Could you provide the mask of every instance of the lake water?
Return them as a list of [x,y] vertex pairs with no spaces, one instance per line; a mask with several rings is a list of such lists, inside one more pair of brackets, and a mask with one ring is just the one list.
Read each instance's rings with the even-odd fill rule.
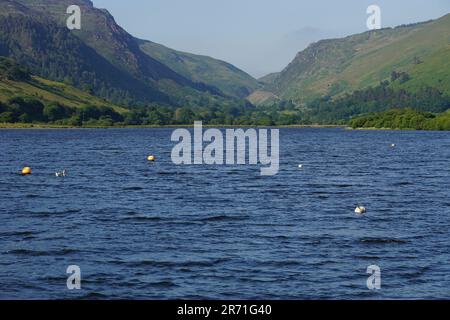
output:
[[[280,129],[280,173],[275,176],[261,176],[259,166],[177,166],[171,163],[170,153],[174,143],[169,140],[173,129],[84,129],[80,130],[0,130],[0,299],[14,298],[35,299],[71,298],[198,299],[331,299],[450,298],[450,132],[350,131],[339,129]],[[381,267],[382,290],[371,291],[366,287],[367,269],[371,264]],[[81,266],[82,290],[68,290],[66,268],[70,265]],[[368,211],[362,218],[354,213],[356,204],[366,205]],[[33,175],[22,177],[17,173],[23,166],[32,166]],[[70,176],[58,179],[53,173],[66,168]],[[145,160],[150,153],[159,159],[153,164]]]

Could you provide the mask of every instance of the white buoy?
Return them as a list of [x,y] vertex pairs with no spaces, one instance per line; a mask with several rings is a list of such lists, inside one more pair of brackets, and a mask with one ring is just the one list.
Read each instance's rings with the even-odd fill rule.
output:
[[298,168],[302,169],[304,167],[302,166],[304,165],[300,164],[299,163]]
[[391,144],[391,148],[395,148],[396,146],[396,144]]
[[362,215],[366,213],[366,208],[363,206],[357,206],[355,210],[355,213],[359,215]]

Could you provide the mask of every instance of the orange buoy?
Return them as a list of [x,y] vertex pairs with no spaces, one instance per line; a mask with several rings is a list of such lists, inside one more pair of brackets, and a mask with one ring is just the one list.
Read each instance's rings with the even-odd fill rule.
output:
[[21,172],[22,175],[30,175],[32,172],[31,168],[29,167],[24,167]]
[[152,155],[148,156],[147,160],[150,161],[155,161],[156,159],[156,157]]

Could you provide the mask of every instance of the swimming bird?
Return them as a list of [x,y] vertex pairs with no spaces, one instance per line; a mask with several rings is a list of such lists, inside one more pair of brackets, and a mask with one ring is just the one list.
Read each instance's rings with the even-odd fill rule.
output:
[[60,172],[56,172],[55,175],[57,177],[65,177],[67,174],[66,170],[64,170]]
[[366,209],[364,206],[358,205],[355,210],[355,213],[359,215],[361,215],[365,214],[367,210]]

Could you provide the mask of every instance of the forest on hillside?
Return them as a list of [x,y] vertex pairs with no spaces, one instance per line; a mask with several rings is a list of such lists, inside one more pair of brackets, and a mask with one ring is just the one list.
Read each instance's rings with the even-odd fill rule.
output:
[[[424,87],[414,93],[398,87],[399,84],[409,81],[411,77],[405,73],[393,73],[390,81],[383,81],[376,87],[371,87],[335,98],[323,97],[312,102],[303,109],[288,101],[279,101],[273,105],[256,107],[244,100],[237,101],[233,104],[214,104],[199,106],[185,106],[173,107],[155,103],[131,107],[120,112],[112,107],[87,104],[75,107],[56,101],[49,102],[31,94],[16,95],[0,101],[0,123],[24,123],[47,124],[67,126],[103,126],[150,125],[154,126],[175,125],[189,125],[196,121],[202,121],[207,125],[240,125],[273,126],[324,124],[350,125],[354,127],[362,127],[434,130],[449,130],[447,112],[450,108],[450,98],[433,87]],[[0,81],[14,81],[18,83],[33,83],[32,75],[29,69],[18,64],[14,60],[0,57]]]

